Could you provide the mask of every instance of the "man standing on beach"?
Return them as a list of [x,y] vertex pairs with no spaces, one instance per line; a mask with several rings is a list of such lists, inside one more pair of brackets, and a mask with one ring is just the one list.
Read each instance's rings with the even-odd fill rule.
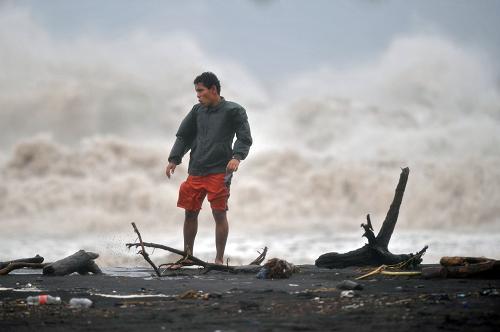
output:
[[[191,149],[188,171],[188,178],[180,186],[177,206],[185,209],[185,216],[183,232],[184,236],[184,250],[193,254],[193,248],[198,226],[198,215],[205,197],[208,196],[215,222],[216,253],[215,264],[222,264],[228,232],[227,212],[228,208],[229,188],[233,172],[237,171],[241,160],[245,159],[252,143],[251,133],[245,109],[236,103],[225,100],[220,94],[221,89],[219,80],[216,75],[210,72],[205,72],[195,78],[194,83],[199,103],[195,105],[181,123],[176,135],[176,140],[169,155],[166,173],[168,179],[173,174],[177,165],[181,163],[183,156]],[[232,145],[235,134],[237,139]]]

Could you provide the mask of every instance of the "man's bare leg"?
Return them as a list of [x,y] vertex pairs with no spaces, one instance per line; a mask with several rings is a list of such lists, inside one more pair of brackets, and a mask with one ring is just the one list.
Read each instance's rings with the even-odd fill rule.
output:
[[226,211],[222,211],[212,210],[212,211],[216,226],[215,234],[216,240],[216,249],[217,251],[215,261],[216,264],[224,264],[224,260],[223,260],[226,243],[227,240],[229,227],[228,224]]
[[189,252],[193,255],[195,236],[196,237],[198,226],[198,219],[199,211],[193,211],[185,210],[185,218],[183,231],[184,239],[184,250]]

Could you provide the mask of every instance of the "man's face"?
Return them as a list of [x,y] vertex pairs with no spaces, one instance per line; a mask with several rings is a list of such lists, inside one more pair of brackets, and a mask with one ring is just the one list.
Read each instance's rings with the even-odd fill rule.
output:
[[195,84],[195,90],[197,94],[198,101],[202,104],[206,106],[208,106],[213,105],[215,101],[217,101],[218,94],[215,86],[213,86],[209,89],[202,83],[199,83]]

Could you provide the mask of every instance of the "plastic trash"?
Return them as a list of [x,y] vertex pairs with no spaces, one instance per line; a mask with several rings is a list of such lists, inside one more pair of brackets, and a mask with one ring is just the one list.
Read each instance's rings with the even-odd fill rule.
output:
[[87,298],[72,298],[71,300],[70,298],[69,304],[71,308],[89,308],[93,305],[93,301]]
[[268,268],[264,267],[257,273],[256,277],[259,279],[267,279],[269,271]]
[[489,289],[485,289],[480,292],[480,295],[487,296],[498,296],[500,295],[497,289],[491,288]]
[[354,297],[355,294],[353,290],[345,290],[341,292],[340,297],[342,298],[347,297],[345,298],[350,298]]
[[31,296],[27,297],[27,304],[30,305],[36,305],[55,304],[60,304],[61,302],[61,298],[48,295],[39,295],[37,296]]

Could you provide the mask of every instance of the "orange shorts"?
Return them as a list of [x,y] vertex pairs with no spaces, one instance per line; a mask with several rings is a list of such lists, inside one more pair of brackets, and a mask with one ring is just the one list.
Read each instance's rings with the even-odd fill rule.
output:
[[205,176],[197,176],[189,175],[186,181],[181,184],[179,191],[179,196],[177,206],[190,211],[198,211],[201,209],[204,199],[208,194],[208,199],[211,205],[212,210],[227,211],[228,209],[229,188],[225,185],[224,180],[225,173],[218,173],[214,174],[210,174]]

